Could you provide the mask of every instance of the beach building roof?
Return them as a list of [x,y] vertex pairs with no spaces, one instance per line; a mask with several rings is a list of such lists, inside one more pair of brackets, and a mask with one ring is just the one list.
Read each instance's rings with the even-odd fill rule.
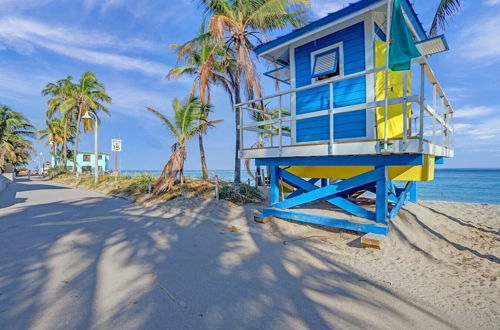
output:
[[[348,20],[372,10],[381,9],[385,10],[387,4],[387,0],[361,0],[350,4],[346,7],[335,12],[330,13],[326,16],[318,20],[312,22],[287,34],[268,42],[260,45],[255,48],[256,54],[274,62],[285,65],[289,64],[289,55],[287,51],[288,46],[296,41],[303,39],[316,33]],[[412,6],[408,0],[401,0],[401,5],[408,23],[414,33],[417,40],[423,40],[427,39],[427,34]]]

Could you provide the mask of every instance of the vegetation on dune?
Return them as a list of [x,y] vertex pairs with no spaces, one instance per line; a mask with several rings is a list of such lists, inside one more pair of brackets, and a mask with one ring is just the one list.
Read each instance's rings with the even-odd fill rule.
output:
[[[180,197],[189,198],[193,197],[210,198],[215,198],[215,184],[209,180],[197,179],[184,179],[182,184],[178,179],[171,189],[157,194],[149,193],[155,186],[156,178],[143,173],[137,177],[120,177],[116,178],[111,175],[106,175],[100,176],[98,184],[95,185],[93,176],[89,175],[83,175],[76,179],[73,175],[65,174],[61,174],[57,175],[54,173],[53,179],[60,182],[90,189],[96,190],[109,195],[129,197],[137,201],[146,202],[166,202]],[[264,199],[258,189],[245,184],[237,184],[225,182],[220,182],[221,187],[219,193],[220,199],[226,200],[237,204],[244,203],[261,203]]]
[[28,139],[34,136],[34,128],[26,117],[19,112],[13,110],[7,106],[3,105],[0,108],[0,171],[5,171],[5,164],[9,164],[16,166],[27,164],[30,158],[30,153],[33,149],[32,142]]
[[197,134],[202,134],[210,127],[212,127],[222,120],[207,120],[208,104],[203,105],[197,97],[189,97],[189,99],[183,102],[176,98],[172,101],[172,108],[174,115],[174,122],[170,121],[167,117],[160,112],[151,108],[146,108],[151,112],[157,116],[168,128],[177,141],[172,145],[171,149],[172,153],[164,167],[155,185],[154,193],[158,194],[172,189],[176,179],[179,178],[182,185],[184,182],[184,177],[183,173],[184,163],[187,155],[186,148],[187,141]]

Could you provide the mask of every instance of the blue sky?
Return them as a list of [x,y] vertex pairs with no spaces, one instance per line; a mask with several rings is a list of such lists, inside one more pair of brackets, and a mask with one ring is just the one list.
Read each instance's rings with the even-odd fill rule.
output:
[[[46,99],[39,93],[47,83],[69,75],[78,78],[83,71],[92,70],[105,85],[113,100],[111,117],[102,116],[102,128],[99,133],[102,151],[110,151],[110,138],[123,138],[122,169],[160,169],[168,157],[173,139],[166,130],[144,107],[150,106],[163,111],[169,110],[172,97],[186,97],[192,82],[186,78],[175,81],[167,81],[164,76],[175,63],[175,55],[168,45],[183,42],[195,35],[201,23],[202,13],[197,1],[185,0],[170,1],[162,0],[137,1],[131,0],[0,0],[0,102],[26,114],[37,127],[43,128]],[[451,51],[432,57],[431,65],[456,110],[456,157],[448,161],[446,167],[500,167],[500,38],[500,0],[465,1],[461,12],[450,21],[447,33]],[[215,107],[213,118],[225,119],[223,123],[209,132],[205,140],[209,169],[231,169],[233,165],[234,139],[233,117],[226,94],[215,89],[213,98]],[[352,1],[336,0],[311,0],[313,4],[310,15],[312,20],[342,7]],[[415,9],[427,28],[438,0],[415,0]],[[196,141],[192,140],[188,150],[187,169],[200,169]],[[81,140],[82,150],[93,150],[93,134],[87,134]],[[37,149],[48,154],[48,148],[38,143]],[[271,84],[265,83],[267,91],[272,91]]]

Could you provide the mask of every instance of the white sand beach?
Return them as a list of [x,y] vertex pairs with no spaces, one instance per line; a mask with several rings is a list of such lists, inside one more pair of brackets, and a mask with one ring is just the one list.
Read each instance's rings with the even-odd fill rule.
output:
[[4,329],[110,329],[198,328],[321,329],[325,328],[416,329],[495,329],[500,323],[498,276],[500,272],[500,254],[499,237],[500,205],[428,202],[406,206],[394,223],[382,250],[360,249],[359,235],[278,220],[264,224],[254,223],[253,216],[261,206],[251,205],[243,207],[212,199],[180,198],[161,205],[145,207],[119,199],[49,181],[32,181],[13,184],[1,198],[0,220],[0,323]]

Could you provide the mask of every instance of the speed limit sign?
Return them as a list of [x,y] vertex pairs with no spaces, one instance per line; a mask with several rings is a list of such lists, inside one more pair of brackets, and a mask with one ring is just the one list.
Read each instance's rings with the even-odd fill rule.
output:
[[117,152],[121,152],[122,146],[122,140],[120,139],[112,139],[111,143],[111,147],[112,151]]

